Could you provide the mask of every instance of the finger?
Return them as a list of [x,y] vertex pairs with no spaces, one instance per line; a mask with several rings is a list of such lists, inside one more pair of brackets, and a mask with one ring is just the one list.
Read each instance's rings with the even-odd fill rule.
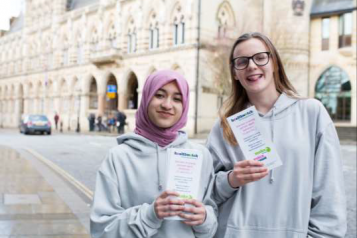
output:
[[261,162],[253,160],[245,160],[243,161],[242,161],[235,163],[234,167],[236,168],[239,167],[256,166],[263,166],[265,165]]
[[166,198],[165,201],[166,204],[179,205],[184,205],[185,203],[183,199],[175,198],[176,197],[172,198],[174,197],[168,197],[170,198]]
[[196,207],[200,207],[204,206],[201,202],[195,199],[184,199],[183,202],[184,200],[185,204],[190,204]]
[[202,220],[204,218],[204,214],[188,214],[183,212],[180,214],[178,215],[183,218],[187,221],[189,222],[190,221],[195,221]]
[[183,223],[189,226],[194,226],[201,225],[203,222],[203,220],[200,220],[196,221],[183,221]]
[[178,198],[179,194],[180,193],[173,191],[167,190],[163,192],[159,197],[164,199],[165,198],[169,196],[177,196]]
[[269,170],[265,167],[246,167],[242,169],[240,169],[240,173],[245,174],[250,174],[263,173],[268,171]]
[[246,174],[240,174],[238,177],[243,180],[248,181],[256,181],[264,177],[269,173],[267,172],[262,172],[262,173]]
[[174,211],[172,212],[179,211],[183,211],[185,207],[184,207],[183,203],[182,205],[170,205],[166,206],[163,208],[164,210],[169,212],[170,211]]
[[167,217],[175,216],[179,216],[182,212],[177,211],[179,212],[177,212],[170,211],[166,212],[162,212],[158,215],[162,218],[160,219]]

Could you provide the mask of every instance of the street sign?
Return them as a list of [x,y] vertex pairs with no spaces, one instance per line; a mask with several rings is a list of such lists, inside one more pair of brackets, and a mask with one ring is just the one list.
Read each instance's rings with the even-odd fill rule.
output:
[[117,90],[117,86],[115,85],[107,85],[107,98],[111,99],[115,99],[116,97]]

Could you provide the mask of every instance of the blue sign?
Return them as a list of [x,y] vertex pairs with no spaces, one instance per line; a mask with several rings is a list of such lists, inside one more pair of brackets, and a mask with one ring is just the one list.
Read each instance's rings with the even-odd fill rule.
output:
[[107,92],[110,93],[116,93],[117,91],[117,89],[116,85],[107,85]]

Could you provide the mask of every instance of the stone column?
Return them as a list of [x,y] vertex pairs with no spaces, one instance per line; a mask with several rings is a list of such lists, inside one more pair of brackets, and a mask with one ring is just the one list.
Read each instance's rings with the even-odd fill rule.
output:
[[102,92],[98,94],[98,115],[99,115],[103,116],[105,112],[105,105],[106,95],[104,91],[104,93]]
[[120,92],[118,92],[118,101],[119,99],[118,106],[118,110],[122,111],[126,109],[127,109],[127,99],[126,92],[122,91]]

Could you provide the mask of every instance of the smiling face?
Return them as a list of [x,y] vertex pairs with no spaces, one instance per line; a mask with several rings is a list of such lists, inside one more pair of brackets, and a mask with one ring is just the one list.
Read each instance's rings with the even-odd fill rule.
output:
[[[276,93],[276,89],[274,79],[274,71],[273,62],[271,58],[270,58],[268,63],[263,66],[259,66],[251,59],[249,60],[249,64],[247,68],[240,70],[234,69],[234,78],[239,81],[249,96],[264,95]],[[258,53],[263,52],[269,52],[268,47],[260,40],[255,38],[251,38],[238,44],[234,50],[233,58],[242,57],[250,57]]]
[[182,116],[183,108],[182,99],[182,95],[175,81],[172,81],[162,87],[156,91],[149,104],[148,109],[148,114],[150,121],[158,127],[163,128],[169,128],[176,124]]

